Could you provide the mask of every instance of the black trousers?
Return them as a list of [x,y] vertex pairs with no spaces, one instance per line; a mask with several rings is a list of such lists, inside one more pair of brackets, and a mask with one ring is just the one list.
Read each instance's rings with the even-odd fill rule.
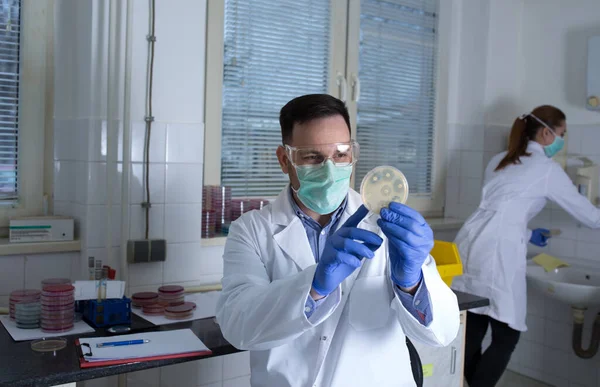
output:
[[[513,352],[520,338],[520,332],[511,328],[506,324],[485,315],[480,315],[468,312],[467,317],[465,355],[465,377],[470,387],[494,387],[500,379],[506,368]],[[492,341],[490,346],[482,354],[482,343],[489,326],[491,326],[492,332]]]

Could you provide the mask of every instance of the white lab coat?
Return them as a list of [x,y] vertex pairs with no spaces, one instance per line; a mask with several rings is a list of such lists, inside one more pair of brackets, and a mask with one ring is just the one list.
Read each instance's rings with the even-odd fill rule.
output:
[[526,265],[527,245],[532,233],[527,227],[528,222],[542,210],[549,198],[585,225],[594,228],[600,227],[600,210],[593,206],[583,195],[579,194],[575,186],[560,165],[545,155],[543,148],[539,143],[530,141],[527,150],[532,156],[521,158],[521,164],[511,165],[497,172],[493,171],[507,152],[499,154],[492,158],[486,169],[481,202],[478,208],[465,223],[455,239],[463,264],[464,274],[453,279],[452,289],[472,293],[490,299],[490,306],[471,310],[471,312],[487,315],[508,325],[517,331],[526,331]]
[[[388,270],[387,242],[380,248],[372,260],[365,259],[362,266],[325,300],[308,320],[305,316],[305,303],[310,290],[316,266],[304,227],[292,208],[286,188],[273,203],[261,210],[245,214],[231,225],[224,253],[224,267],[223,288],[217,307],[217,320],[225,337],[234,347],[250,350],[252,386],[268,386],[272,387],[301,386],[343,387],[356,386],[415,386],[404,336],[434,346],[448,345],[457,335],[459,324],[459,312],[456,297],[440,278],[433,259],[428,258],[423,266],[423,274],[429,293],[433,319],[429,326],[425,327],[408,312],[394,293]],[[347,207],[340,220],[340,226],[362,205],[360,195],[350,190]],[[359,226],[383,235],[375,223],[376,216],[367,216]]]

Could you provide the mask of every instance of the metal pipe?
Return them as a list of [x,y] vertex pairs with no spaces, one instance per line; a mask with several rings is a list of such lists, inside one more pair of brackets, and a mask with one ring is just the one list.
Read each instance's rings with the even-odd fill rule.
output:
[[600,312],[596,317],[593,327],[591,341],[589,346],[587,349],[583,349],[582,345],[583,335],[584,317],[585,309],[582,309],[573,307],[574,326],[573,327],[572,346],[574,351],[577,356],[584,359],[589,359],[595,356],[600,346]]

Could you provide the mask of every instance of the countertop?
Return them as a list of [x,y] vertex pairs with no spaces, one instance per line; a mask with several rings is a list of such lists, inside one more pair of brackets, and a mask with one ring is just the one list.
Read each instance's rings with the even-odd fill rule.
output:
[[[161,360],[123,365],[81,369],[79,365],[79,360],[74,341],[77,337],[92,336],[105,336],[110,335],[100,328],[94,333],[83,335],[66,336],[68,340],[67,347],[55,353],[38,353],[31,350],[29,341],[14,342],[6,330],[0,329],[0,386],[50,386],[103,377],[159,367],[196,360],[202,357]],[[132,313],[132,333],[147,331],[156,331],[189,328],[213,351],[212,355],[203,357],[221,356],[233,353],[240,352],[224,339],[218,326],[213,318],[177,323],[164,326],[155,326],[136,315]],[[488,305],[489,301],[484,298],[456,291],[460,310],[465,310]]]

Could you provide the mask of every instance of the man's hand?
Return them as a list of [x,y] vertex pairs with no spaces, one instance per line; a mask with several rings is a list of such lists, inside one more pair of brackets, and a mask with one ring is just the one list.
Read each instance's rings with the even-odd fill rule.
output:
[[380,213],[381,217],[378,221],[379,226],[388,239],[392,281],[404,291],[409,292],[414,292],[422,279],[422,266],[434,245],[433,233],[426,221],[418,212],[403,204],[392,202],[388,208],[381,209]]
[[322,255],[317,266],[312,285],[311,293],[312,299],[318,299],[318,296],[324,297],[328,295],[333,291],[350,275],[361,265],[362,258],[373,258],[376,250],[381,246],[383,239],[376,234],[367,230],[356,228],[361,220],[367,215],[368,210],[362,205],[345,223],[339,230],[327,239]]

